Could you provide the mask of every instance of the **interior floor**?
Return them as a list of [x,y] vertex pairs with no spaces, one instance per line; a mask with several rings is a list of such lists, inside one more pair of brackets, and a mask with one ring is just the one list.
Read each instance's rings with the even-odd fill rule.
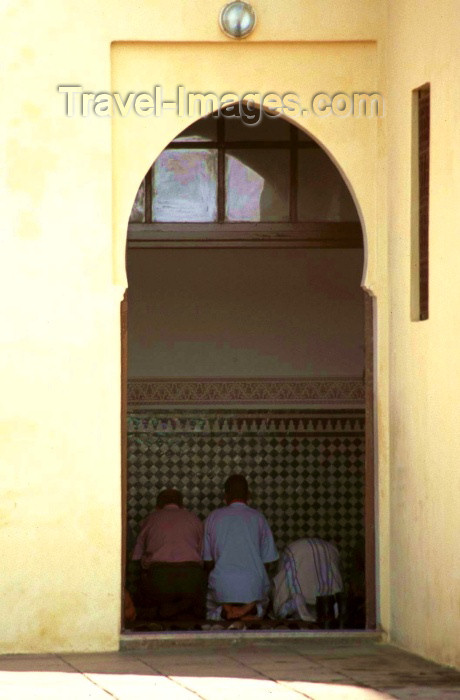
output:
[[262,619],[258,620],[235,622],[223,620],[218,622],[205,620],[193,619],[183,619],[164,621],[153,621],[138,619],[134,621],[126,624],[125,629],[133,631],[206,631],[239,630],[292,630],[309,629],[313,630],[322,629],[318,623],[306,622],[299,619],[281,620]]
[[349,596],[348,601],[344,596],[336,595],[317,598],[316,612],[317,618],[316,622],[305,621],[297,617],[290,617],[286,619],[275,619],[270,612],[263,618],[255,619],[228,620],[222,619],[218,621],[202,619],[190,614],[179,614],[171,619],[158,619],[154,609],[136,608],[136,619],[126,622],[125,630],[154,632],[167,631],[211,631],[234,630],[316,630],[339,629],[365,629],[365,596],[353,598]]

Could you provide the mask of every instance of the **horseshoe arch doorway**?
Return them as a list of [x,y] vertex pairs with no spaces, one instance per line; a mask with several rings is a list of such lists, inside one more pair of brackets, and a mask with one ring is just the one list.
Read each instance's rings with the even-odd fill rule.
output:
[[[231,471],[244,471],[260,487],[262,473],[272,494],[255,502],[272,524],[279,549],[300,536],[316,536],[336,542],[342,554],[347,597],[361,598],[358,623],[345,626],[375,628],[374,426],[372,300],[360,287],[363,263],[363,236],[355,203],[337,168],[318,143],[282,118],[257,112],[257,126],[233,108],[231,117],[210,115],[196,122],[176,137],[158,157],[142,180],[131,213],[126,254],[129,287],[121,306],[122,350],[122,415],[123,585],[136,586],[129,554],[141,520],[152,510],[159,487],[181,486],[187,505],[203,516],[220,504],[220,484]],[[287,293],[277,307],[275,296],[283,296],[281,280],[298,302],[290,304]],[[205,426],[199,451],[195,437],[200,425]],[[225,421],[233,421],[234,430],[225,435]],[[307,289],[298,293],[303,270]],[[275,421],[274,433],[267,437],[267,426]],[[291,331],[282,320],[292,314]],[[271,309],[261,322],[263,304]],[[241,432],[251,422],[256,431]],[[290,420],[295,430],[285,429]],[[206,458],[211,449],[213,464]]]

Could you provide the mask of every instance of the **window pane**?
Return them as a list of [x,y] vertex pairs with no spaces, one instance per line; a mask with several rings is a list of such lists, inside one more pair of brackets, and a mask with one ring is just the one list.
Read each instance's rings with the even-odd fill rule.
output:
[[198,149],[191,150],[187,149],[180,150],[168,149],[161,154],[155,163],[152,176],[152,221],[159,222],[204,222],[215,221],[217,217],[217,151]]
[[298,217],[299,221],[358,221],[359,217],[351,196],[346,185],[337,169],[325,152],[320,149],[309,148],[304,150],[299,148],[298,155]]
[[141,184],[136,195],[129,219],[129,222],[134,223],[141,222],[145,222],[145,180],[142,180]]
[[226,159],[226,221],[257,221],[274,222],[287,221],[289,217],[289,150],[271,149],[235,149],[227,152]]
[[188,127],[177,136],[174,140],[174,142],[217,141],[217,117],[207,117],[199,120]]
[[[246,123],[248,118],[244,121],[240,118],[236,117],[225,117],[225,138],[229,141],[249,141],[272,140],[277,141],[290,139],[289,125],[282,117],[269,117],[264,113],[260,123],[250,124]],[[260,114],[258,111],[255,115],[254,122],[257,122],[260,118]]]

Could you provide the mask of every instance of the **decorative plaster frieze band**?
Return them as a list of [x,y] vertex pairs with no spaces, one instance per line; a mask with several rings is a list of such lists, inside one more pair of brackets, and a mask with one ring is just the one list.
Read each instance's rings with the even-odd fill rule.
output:
[[136,378],[128,380],[128,404],[132,406],[165,405],[272,405],[333,406],[350,406],[363,407],[365,397],[363,379],[354,377],[330,378],[305,378],[304,379],[276,378],[247,379],[241,378],[218,378],[208,379]]
[[365,427],[364,409],[336,410],[299,409],[269,410],[240,409],[232,410],[200,409],[196,410],[182,409],[172,411],[157,409],[133,409],[128,414],[128,431],[129,435],[150,433],[161,435],[172,433],[184,435],[227,435],[264,436],[268,438],[272,435],[282,436],[287,434],[300,436],[339,435],[363,435]]

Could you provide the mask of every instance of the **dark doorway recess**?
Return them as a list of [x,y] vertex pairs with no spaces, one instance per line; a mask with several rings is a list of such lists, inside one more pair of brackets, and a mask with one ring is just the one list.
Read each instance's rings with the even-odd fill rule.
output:
[[[254,502],[272,522],[280,548],[293,538],[318,536],[339,542],[346,585],[341,623],[342,627],[375,629],[376,624],[375,531],[373,299],[361,290],[362,318],[362,371],[347,387],[345,377],[304,377],[231,376],[227,373],[192,376],[183,367],[174,376],[131,369],[128,360],[128,302],[134,330],[139,328],[140,316],[148,317],[149,306],[133,317],[141,293],[132,276],[142,256],[158,256],[169,265],[182,255],[218,254],[233,250],[235,255],[255,255],[250,251],[262,251],[271,256],[307,255],[329,251],[333,256],[355,250],[362,261],[363,235],[356,207],[345,182],[328,156],[312,138],[284,120],[262,116],[259,127],[212,115],[191,125],[174,139],[146,173],[139,188],[128,225],[127,260],[129,287],[121,305],[122,399],[121,413],[122,441],[123,590],[136,580],[135,568],[129,560],[129,550],[140,521],[154,505],[154,491],[168,485],[168,454],[184,459],[182,473],[185,500],[202,517],[219,505],[220,488],[208,469],[203,450],[214,450],[214,467],[224,474],[249,468],[243,457],[243,440],[262,455],[264,476],[274,488]],[[273,450],[290,456],[283,478],[300,481],[295,489],[277,489],[275,463],[270,463],[270,440]],[[180,621],[127,625],[133,629],[200,629],[198,621]],[[299,620],[267,620],[255,624],[255,628],[304,629],[312,626]],[[331,622],[331,601],[318,601],[318,627],[327,628],[338,624]],[[316,522],[311,497],[318,488],[318,515]],[[198,471],[205,490],[197,496],[196,476]],[[207,257],[196,259],[202,271]],[[197,448],[196,437],[201,430],[201,447]],[[281,508],[292,513],[281,518]],[[291,498],[280,506],[276,499]],[[257,482],[257,471],[248,476]],[[158,277],[152,267],[151,280]],[[188,458],[193,452],[196,465]],[[339,393],[344,390],[342,407]]]

